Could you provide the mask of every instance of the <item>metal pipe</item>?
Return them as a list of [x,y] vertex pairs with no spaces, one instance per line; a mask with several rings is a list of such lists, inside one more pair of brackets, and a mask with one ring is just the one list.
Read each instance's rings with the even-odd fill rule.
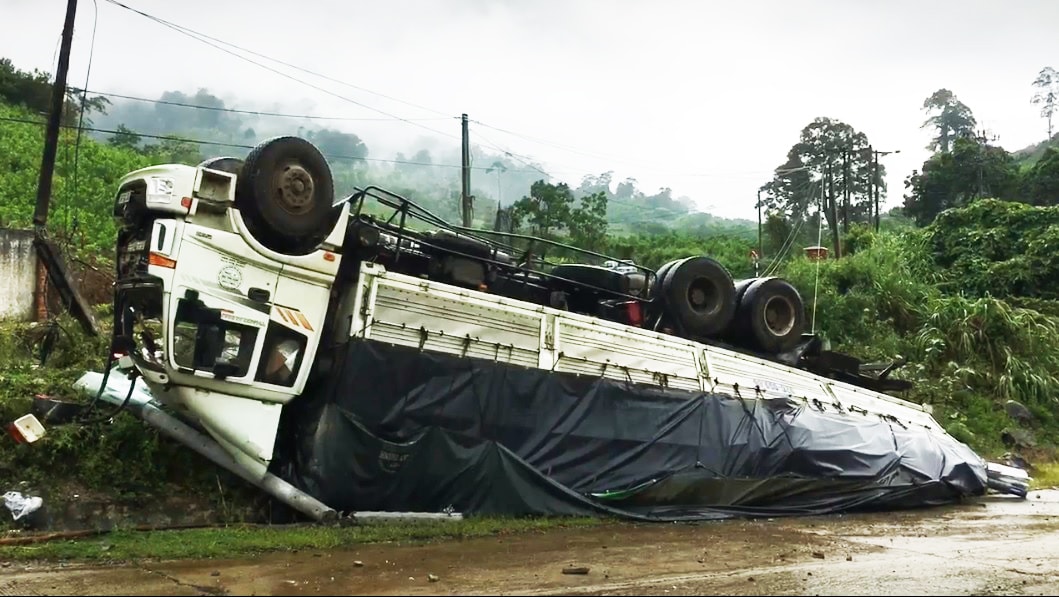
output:
[[214,440],[165,412],[153,404],[147,403],[131,402],[127,408],[144,421],[158,429],[166,435],[189,447],[210,460],[264,491],[286,505],[318,522],[330,522],[338,519],[338,512],[271,473],[266,473],[261,479],[248,472]]

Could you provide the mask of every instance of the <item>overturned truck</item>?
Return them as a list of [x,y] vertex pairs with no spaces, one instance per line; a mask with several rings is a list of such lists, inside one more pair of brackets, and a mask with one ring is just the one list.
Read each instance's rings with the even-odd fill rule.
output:
[[726,269],[708,256],[689,256],[654,269],[533,236],[452,226],[407,198],[372,186],[336,202],[328,163],[312,144],[298,137],[279,137],[260,144],[243,159],[215,158],[197,166],[161,165],[132,172],[120,181],[113,212],[119,223],[112,370],[143,377],[156,401],[135,408],[143,418],[314,519],[360,511],[456,511],[473,514],[608,514],[652,521],[829,512],[942,504],[985,493],[990,483],[988,463],[944,431],[925,407],[887,394],[908,384],[824,346],[806,330],[803,300],[792,285],[778,277],[734,281]]

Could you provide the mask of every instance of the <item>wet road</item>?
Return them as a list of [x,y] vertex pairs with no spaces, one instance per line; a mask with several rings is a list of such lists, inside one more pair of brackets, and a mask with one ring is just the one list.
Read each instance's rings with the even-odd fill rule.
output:
[[[1053,595],[1059,587],[1059,490],[1033,492],[1026,501],[997,495],[967,505],[896,513],[690,524],[626,525],[415,545],[368,545],[346,551],[272,554],[244,559],[147,563],[105,568],[81,566],[47,567],[13,564],[0,571],[0,595],[182,595],[215,594],[273,595],[356,594],[425,595],[438,594],[612,594],[699,595],[703,594],[774,595],[990,595]],[[565,574],[567,567],[588,568],[585,574]]]

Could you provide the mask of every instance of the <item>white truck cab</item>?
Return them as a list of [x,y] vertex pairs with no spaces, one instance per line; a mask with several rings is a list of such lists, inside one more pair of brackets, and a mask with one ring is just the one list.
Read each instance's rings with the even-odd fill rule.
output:
[[317,350],[333,282],[341,261],[341,248],[349,205],[334,206],[327,236],[299,254],[282,253],[263,244],[250,230],[255,225],[236,201],[237,174],[214,168],[217,163],[205,162],[197,167],[177,164],[153,166],[129,173],[119,183],[114,212],[120,223],[115,294],[115,353],[129,354],[155,395],[199,424],[247,466],[263,473],[271,456],[282,405],[302,392]]

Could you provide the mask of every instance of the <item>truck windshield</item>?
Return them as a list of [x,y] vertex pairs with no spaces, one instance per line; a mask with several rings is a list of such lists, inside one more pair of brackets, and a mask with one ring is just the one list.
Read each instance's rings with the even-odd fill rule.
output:
[[173,359],[178,367],[209,371],[224,377],[245,377],[249,371],[259,328],[220,319],[213,311],[186,307],[186,301],[182,299],[174,323],[173,348]]

